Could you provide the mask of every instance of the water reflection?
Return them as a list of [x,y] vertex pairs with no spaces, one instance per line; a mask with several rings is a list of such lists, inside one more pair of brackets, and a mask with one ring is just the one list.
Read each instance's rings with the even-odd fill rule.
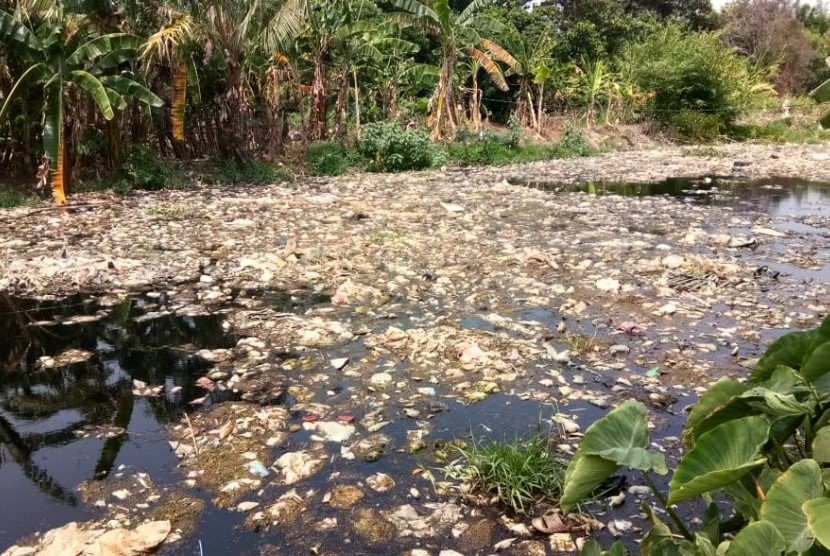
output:
[[[105,477],[113,470],[125,448],[135,441],[130,434],[159,432],[162,424],[178,418],[185,401],[205,393],[194,384],[195,375],[210,365],[195,354],[199,350],[231,347],[233,339],[226,336],[221,327],[221,315],[179,316],[167,313],[160,302],[137,296],[112,307],[104,307],[81,295],[60,301],[21,299],[0,292],[0,398],[0,491],[25,493],[24,510],[37,514],[42,523],[27,523],[16,514],[0,518],[0,537],[13,539],[75,516],[64,510],[55,515],[43,506],[56,503],[67,509],[79,504],[73,489],[79,481]],[[175,459],[165,442],[141,443],[141,450],[131,450],[130,465],[150,470],[162,465],[175,466]],[[133,378],[152,384],[182,387],[179,394],[138,401],[131,390]],[[70,350],[79,350],[70,362],[61,359]],[[19,483],[21,474],[29,481],[28,489]]]
[[565,184],[515,178],[510,183],[556,192],[578,191],[599,195],[617,195],[629,197],[666,196],[682,199],[690,203],[759,210],[773,216],[795,217],[806,216],[830,217],[830,183],[808,181],[796,178],[768,178],[756,180],[737,180],[733,178],[705,177],[701,178],[672,178],[659,182],[648,183],[608,182],[599,181],[574,184]]

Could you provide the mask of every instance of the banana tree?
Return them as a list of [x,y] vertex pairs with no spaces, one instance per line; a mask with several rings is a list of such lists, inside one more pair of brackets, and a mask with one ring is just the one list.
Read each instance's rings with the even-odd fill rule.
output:
[[429,120],[432,126],[432,139],[436,140],[454,133],[458,122],[454,80],[458,58],[465,51],[475,57],[472,49],[480,53],[485,34],[495,32],[501,28],[495,21],[480,14],[481,10],[490,4],[490,0],[474,0],[461,12],[457,14],[450,7],[449,0],[391,0],[392,5],[404,12],[391,15],[394,21],[407,25],[412,25],[436,36],[440,43],[440,58],[441,72],[438,84],[431,99]]
[[51,10],[60,12],[34,26],[31,19],[15,16],[0,10],[0,40],[10,48],[20,52],[30,64],[17,80],[0,108],[0,121],[7,117],[15,103],[31,86],[41,86],[44,92],[43,121],[42,133],[44,150],[52,175],[52,188],[55,201],[64,205],[69,184],[65,128],[68,114],[79,108],[75,100],[83,93],[93,100],[105,120],[112,119],[116,111],[127,107],[127,97],[132,97],[150,106],[159,107],[163,104],[159,98],[136,80],[129,67],[143,41],[140,37],[126,33],[97,34],[95,27],[83,16],[65,14],[59,4]]
[[[514,76],[518,80],[519,88],[516,104],[516,115],[523,124],[529,127],[536,127],[538,132],[540,125],[543,93],[545,84],[552,76],[552,68],[554,64],[552,57],[555,44],[550,27],[544,30],[536,40],[530,40],[526,35],[519,32],[516,28],[512,27],[505,33],[503,42],[513,56],[514,63],[509,66],[508,76]],[[533,83],[537,86],[537,99],[538,109],[534,113],[533,99],[531,93]]]

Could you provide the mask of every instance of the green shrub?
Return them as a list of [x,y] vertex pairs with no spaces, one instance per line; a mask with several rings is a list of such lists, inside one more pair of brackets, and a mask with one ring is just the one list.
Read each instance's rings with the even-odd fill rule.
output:
[[260,161],[239,161],[232,159],[219,161],[213,165],[211,174],[219,183],[230,184],[240,184],[261,185],[281,182],[289,179],[293,176],[290,171],[284,168],[276,168]]
[[709,142],[715,139],[726,131],[727,125],[718,114],[687,110],[683,110],[673,115],[669,118],[669,123],[668,128],[673,138],[678,141],[690,143],[702,143]]
[[598,152],[588,141],[581,129],[568,125],[560,141],[551,148],[550,158],[568,158],[588,156],[594,155]]
[[0,208],[9,208],[23,206],[32,206],[39,203],[41,199],[35,195],[28,194],[20,191],[10,189],[0,188]]
[[153,149],[146,147],[134,147],[130,153],[127,174],[128,183],[131,188],[148,190],[179,189],[184,187],[184,180],[178,167],[174,162],[160,158]]
[[362,130],[361,138],[357,145],[357,151],[367,162],[369,171],[380,171],[395,172],[430,168],[433,164],[433,147],[425,130],[413,130],[405,129],[395,122],[376,122],[365,125]]
[[[648,105],[656,121],[667,127],[678,125],[683,127],[682,133],[704,133],[721,132],[735,119],[754,94],[764,90],[761,80],[765,73],[752,70],[747,59],[740,57],[735,50],[724,45],[716,33],[691,33],[679,24],[666,24],[629,46],[621,63],[623,73],[629,75],[633,83],[651,97]],[[707,113],[708,117],[692,118],[690,112]]]
[[309,146],[306,161],[313,173],[317,175],[332,176],[337,176],[346,173],[354,160],[354,156],[353,152],[340,142],[332,141],[322,141],[313,143]]

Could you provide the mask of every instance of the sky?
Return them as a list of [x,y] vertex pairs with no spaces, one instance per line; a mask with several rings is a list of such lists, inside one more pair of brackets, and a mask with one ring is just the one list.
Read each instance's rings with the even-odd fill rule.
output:
[[[714,9],[719,10],[723,5],[727,4],[731,0],[712,0],[712,4],[714,8]],[[800,1],[804,4],[815,4],[815,0],[802,0]]]

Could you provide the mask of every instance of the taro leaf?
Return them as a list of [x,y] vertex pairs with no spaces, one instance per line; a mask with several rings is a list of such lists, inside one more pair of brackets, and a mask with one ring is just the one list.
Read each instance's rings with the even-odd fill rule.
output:
[[670,505],[732,484],[754,468],[766,462],[765,458],[758,458],[758,452],[768,439],[770,424],[764,417],[752,416],[724,423],[700,436],[693,449],[682,458],[671,481],[668,501]]
[[814,536],[808,526],[808,519],[801,507],[805,502],[822,496],[821,472],[818,465],[814,460],[804,459],[791,466],[770,489],[761,508],[761,519],[775,524],[785,539],[788,552],[803,552],[810,548],[814,542]]
[[664,460],[651,457],[643,457],[644,448],[648,445],[648,436],[645,405],[634,400],[629,400],[592,424],[586,432],[576,453],[567,468],[561,504],[563,511],[567,512],[580,502],[622,465],[632,465],[636,464],[636,468],[646,471],[653,467],[657,473],[667,473]]
[[812,446],[813,458],[820,463],[830,463],[830,426],[825,426],[818,431],[814,438]]
[[560,503],[563,512],[567,513],[583,500],[606,479],[615,473],[620,466],[614,462],[597,455],[581,455],[577,452],[566,471],[563,493]]
[[830,548],[830,498],[820,498],[804,502],[802,510],[807,517],[809,527],[815,538],[826,548]]
[[830,79],[828,79],[813,90],[809,94],[817,103],[821,103],[830,101]]
[[747,526],[739,532],[729,546],[725,556],[740,556],[779,555],[783,553],[786,547],[785,539],[775,525],[767,521],[757,521]]
[[815,404],[808,402],[801,402],[792,394],[784,394],[761,387],[757,387],[749,390],[740,396],[743,399],[757,398],[757,400],[752,400],[747,403],[758,412],[773,416],[795,416],[812,415]]
[[760,509],[763,500],[759,494],[767,492],[780,476],[781,472],[777,469],[767,467],[762,470],[761,475],[749,474],[744,476],[740,481],[726,487],[724,489],[731,499],[736,510],[748,521],[760,519]]
[[782,365],[796,369],[800,369],[805,358],[810,352],[819,336],[819,330],[810,330],[789,333],[774,341],[762,356],[749,379],[750,383],[758,383],[769,379],[778,366]]
[[695,405],[690,413],[684,433],[684,442],[687,448],[691,448],[694,444],[694,440],[706,431],[698,431],[698,427],[706,420],[729,405],[734,399],[747,390],[747,386],[729,378],[724,377],[719,380],[711,387],[707,391]]
[[700,533],[695,533],[695,541],[694,545],[696,550],[694,551],[695,556],[716,556],[716,550],[714,545],[708,537]]
[[652,469],[659,475],[664,475],[668,473],[664,455],[660,453],[651,452],[643,448],[635,447],[623,447],[621,448],[613,448],[601,451],[598,455],[604,458],[615,462],[620,465],[629,467],[634,469],[646,471]]
[[826,389],[830,384],[830,353],[830,341],[826,341],[814,349],[804,363],[801,369],[801,373],[804,378],[810,382],[820,385],[820,389]]
[[594,539],[590,539],[583,547],[580,553],[580,556],[625,556],[626,552],[624,546],[621,541],[617,541],[612,545],[608,551],[603,551],[599,542]]

